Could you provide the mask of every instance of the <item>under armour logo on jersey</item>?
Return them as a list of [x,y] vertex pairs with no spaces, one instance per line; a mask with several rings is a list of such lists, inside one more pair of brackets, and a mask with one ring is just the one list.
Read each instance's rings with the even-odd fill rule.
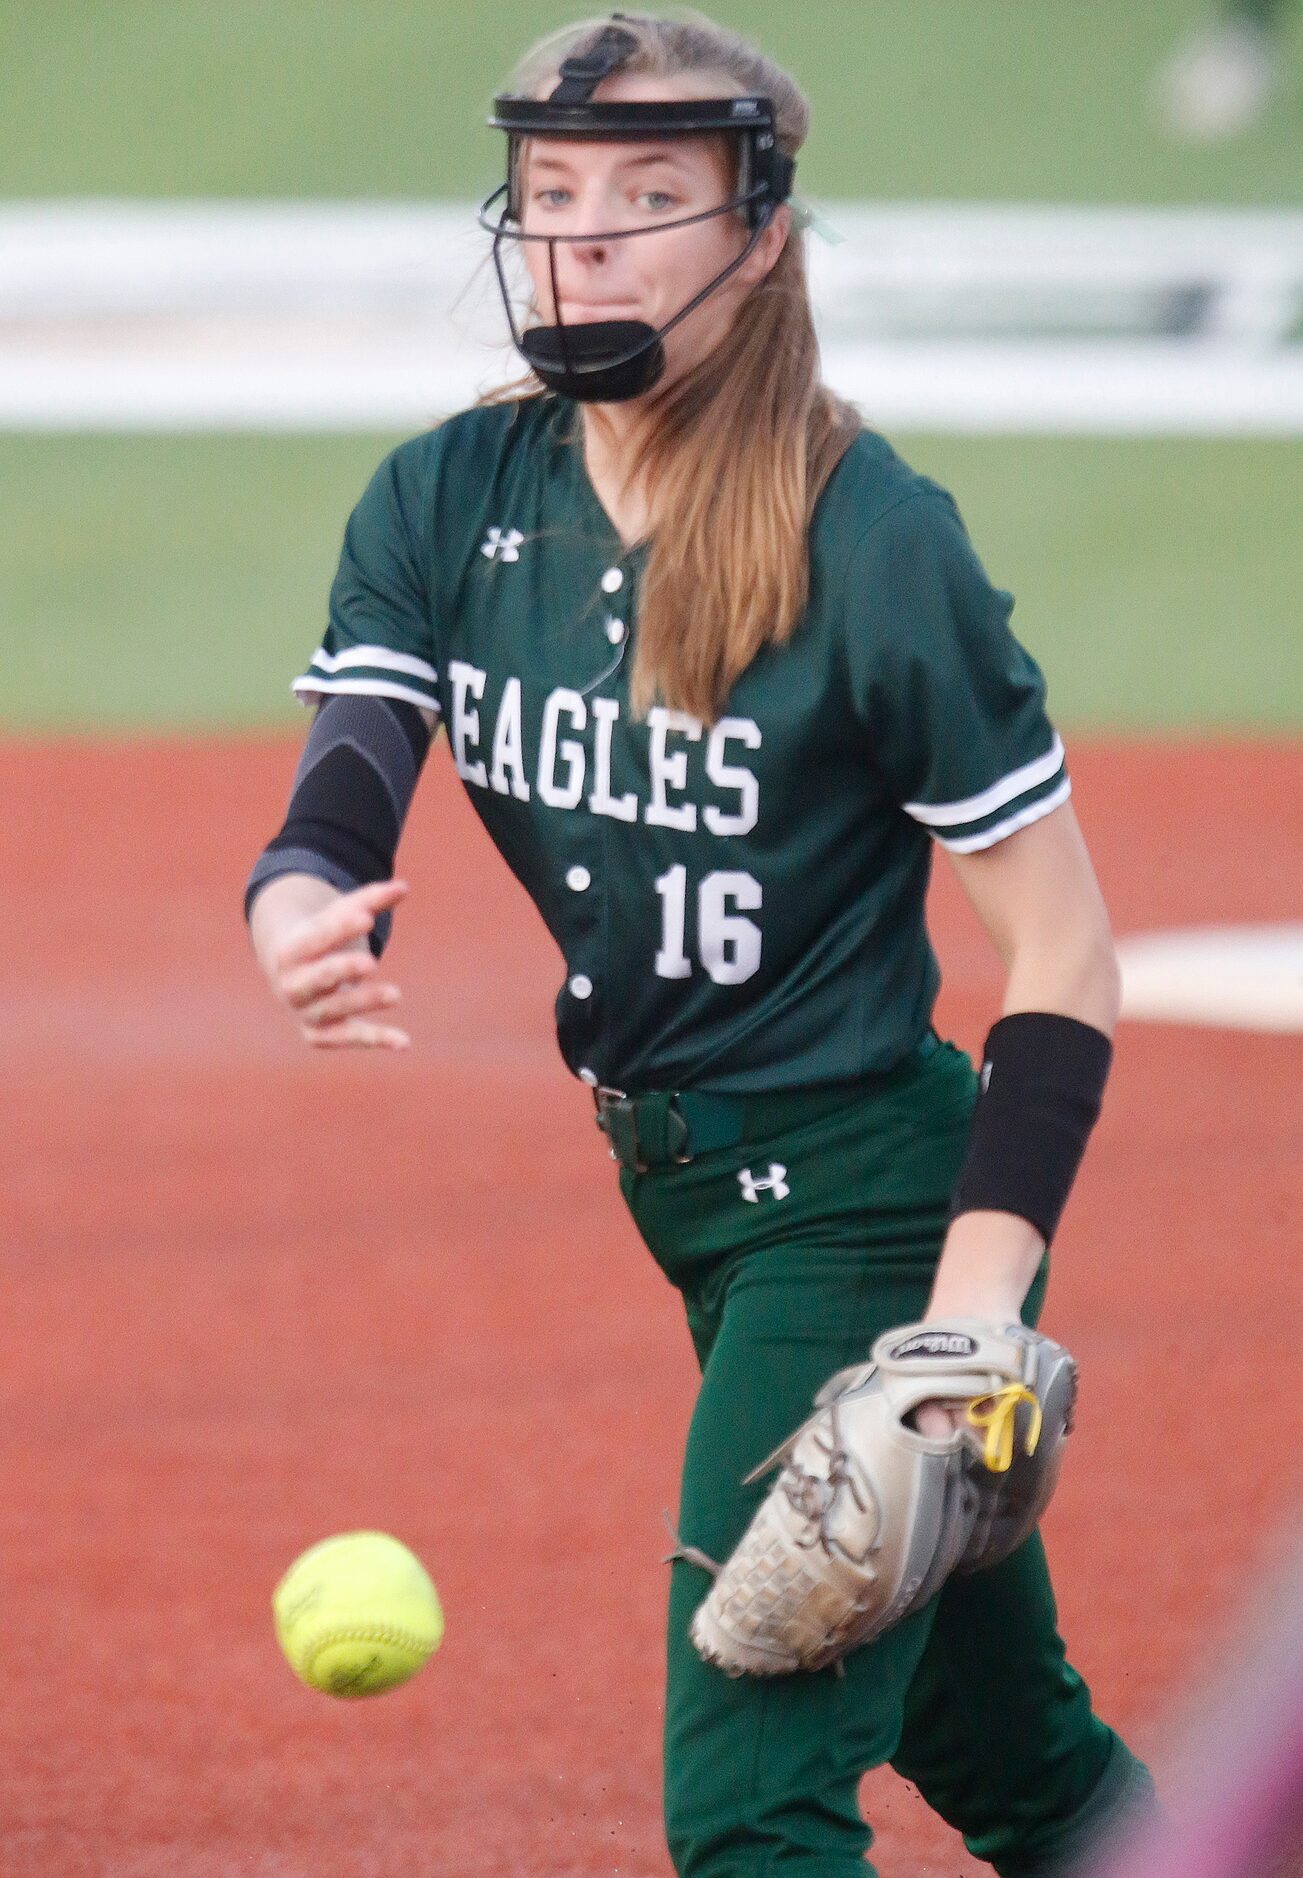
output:
[[487,559],[514,563],[520,559],[519,550],[525,536],[515,528],[505,532],[500,527],[494,527],[489,530],[485,540],[481,547],[481,552]]
[[791,1192],[786,1180],[787,1168],[779,1163],[769,1163],[768,1176],[757,1178],[749,1168],[740,1170],[737,1176],[741,1189],[743,1199],[750,1203],[758,1203],[761,1192],[770,1192],[775,1202],[784,1198]]

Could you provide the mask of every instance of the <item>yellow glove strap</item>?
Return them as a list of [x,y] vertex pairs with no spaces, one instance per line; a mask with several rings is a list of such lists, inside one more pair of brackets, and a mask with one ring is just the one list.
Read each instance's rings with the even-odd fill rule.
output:
[[1041,1433],[1042,1415],[1039,1403],[1031,1390],[1020,1384],[1010,1384],[993,1394],[975,1399],[968,1407],[967,1418],[971,1426],[983,1434],[982,1461],[989,1471],[1000,1474],[1008,1471],[1013,1459],[1014,1425],[1017,1408],[1024,1402],[1031,1408],[1032,1416],[1025,1440],[1025,1451],[1029,1456],[1034,1453]]

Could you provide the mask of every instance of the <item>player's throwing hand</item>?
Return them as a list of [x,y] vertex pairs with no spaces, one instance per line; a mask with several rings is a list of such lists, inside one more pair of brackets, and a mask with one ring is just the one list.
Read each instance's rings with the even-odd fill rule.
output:
[[378,961],[365,944],[380,914],[395,907],[407,893],[407,883],[395,880],[376,882],[342,894],[309,876],[288,875],[270,883],[257,901],[253,935],[258,958],[274,991],[295,1017],[304,1041],[314,1048],[404,1049],[411,1041],[405,1031],[377,1019],[400,1000],[398,987],[380,979]]

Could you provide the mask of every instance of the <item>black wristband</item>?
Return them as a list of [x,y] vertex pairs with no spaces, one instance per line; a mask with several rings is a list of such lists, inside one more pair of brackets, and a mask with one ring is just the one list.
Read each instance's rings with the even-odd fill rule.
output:
[[1099,1112],[1112,1057],[1111,1040],[1092,1025],[1056,1013],[1020,1012],[1001,1018],[988,1033],[979,1096],[973,1118],[966,1159],[952,1197],[951,1218],[976,1209],[1008,1212],[1029,1221],[1050,1244]]

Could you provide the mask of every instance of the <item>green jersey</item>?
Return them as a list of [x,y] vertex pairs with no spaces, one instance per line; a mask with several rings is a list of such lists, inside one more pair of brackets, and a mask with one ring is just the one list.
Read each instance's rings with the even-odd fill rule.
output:
[[1042,676],[1008,629],[1012,599],[989,584],[951,499],[867,430],[850,447],[822,494],[811,525],[809,605],[788,645],[764,650],[738,680],[714,725],[660,704],[635,720],[627,693],[645,547],[624,548],[585,474],[575,406],[551,397],[471,410],[396,449],[380,467],[348,523],[324,643],[294,688],[301,697],[348,692],[406,698],[440,714],[457,772],[492,839],[535,902],[566,962],[556,1015],[563,1058],[581,1079],[629,1091],[684,1088],[737,1095],[854,1079],[894,1066],[927,1031],[940,978],[923,921],[932,840],[961,853],[989,846],[1055,808],[1069,794],[1062,747],[1045,714]]

